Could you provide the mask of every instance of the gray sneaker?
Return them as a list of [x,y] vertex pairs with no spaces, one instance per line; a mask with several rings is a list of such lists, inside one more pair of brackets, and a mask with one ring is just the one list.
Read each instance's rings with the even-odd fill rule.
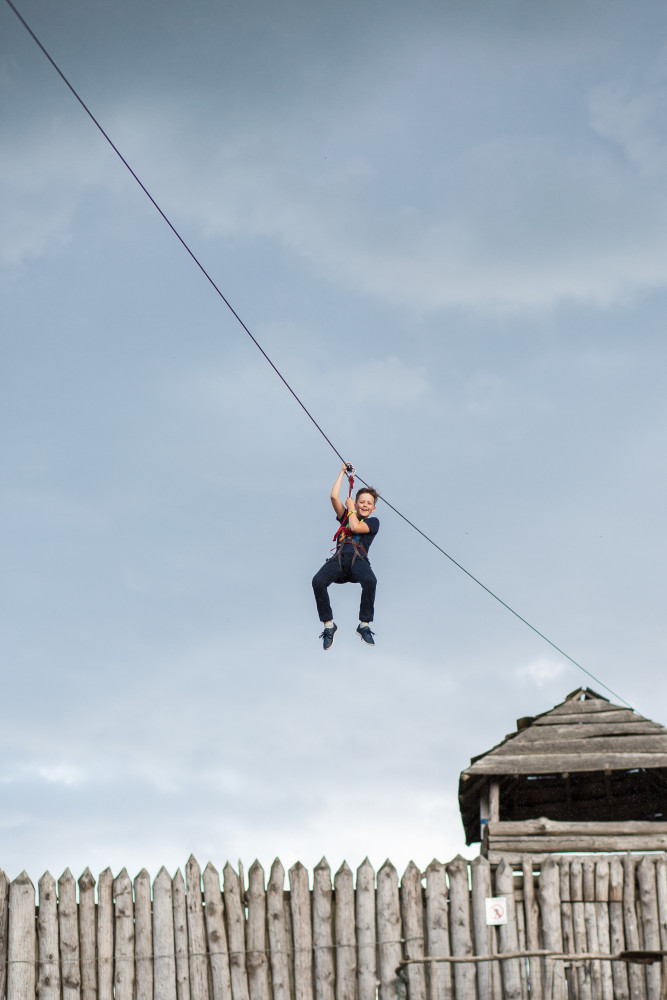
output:
[[331,648],[334,642],[334,637],[337,630],[337,625],[334,623],[332,627],[325,627],[319,638],[323,639],[323,650],[327,650]]
[[362,640],[366,644],[373,646],[375,645],[373,637],[375,633],[367,626],[362,626],[361,624],[356,628],[356,633]]

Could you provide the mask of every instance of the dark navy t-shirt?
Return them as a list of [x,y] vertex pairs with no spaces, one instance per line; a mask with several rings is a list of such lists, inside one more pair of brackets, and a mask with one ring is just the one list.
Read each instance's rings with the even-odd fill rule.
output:
[[[370,528],[368,532],[351,535],[350,541],[354,541],[362,545],[367,553],[373,540],[379,529],[380,523],[378,517],[372,516],[362,521]],[[346,516],[347,512],[346,510],[341,517],[337,518],[338,522],[342,524]]]

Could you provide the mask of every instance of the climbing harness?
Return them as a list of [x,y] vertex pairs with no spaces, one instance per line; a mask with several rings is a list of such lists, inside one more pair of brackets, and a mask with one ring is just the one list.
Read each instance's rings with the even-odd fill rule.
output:
[[[342,557],[343,547],[347,544],[353,545],[354,550],[353,558],[349,568],[351,569],[358,556],[364,559],[368,558],[366,549],[355,537],[352,531],[348,526],[349,516],[351,511],[347,508],[339,528],[333,536],[333,540],[337,544],[331,551],[338,559],[341,575],[343,574]],[[349,483],[348,500],[352,495],[354,484],[355,469],[349,463],[346,467]],[[358,521],[365,520],[357,513]]]

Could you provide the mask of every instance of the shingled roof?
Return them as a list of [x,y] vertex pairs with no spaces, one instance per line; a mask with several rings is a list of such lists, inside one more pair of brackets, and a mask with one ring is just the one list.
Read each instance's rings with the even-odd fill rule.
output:
[[626,708],[612,704],[609,700],[587,688],[579,688],[548,712],[538,716],[517,720],[517,730],[488,752],[472,759],[471,764],[463,773],[470,775],[485,774],[528,774],[653,767],[667,767],[667,729]]
[[[501,781],[501,818],[508,820],[545,816],[555,819],[568,815],[572,819],[593,818],[593,806],[585,799],[604,796],[584,789],[584,780],[592,788],[592,773],[596,772],[606,783],[607,812],[634,812],[624,818],[649,819],[659,815],[657,803],[667,801],[667,754],[667,729],[629,709],[615,704],[596,692],[584,687],[570,693],[563,702],[543,714],[517,720],[517,729],[489,751],[472,759],[470,766],[462,772],[459,789],[461,812],[469,843],[479,839],[479,800],[493,778]],[[630,797],[637,802],[620,805],[621,798],[627,798],[628,772],[661,770],[666,769],[659,777],[660,791],[649,795],[633,779]],[[554,775],[559,783],[567,779],[567,800],[564,792],[558,794]],[[640,807],[639,798],[643,796],[646,807]],[[570,791],[575,785],[580,793]],[[603,812],[601,805],[596,816]]]

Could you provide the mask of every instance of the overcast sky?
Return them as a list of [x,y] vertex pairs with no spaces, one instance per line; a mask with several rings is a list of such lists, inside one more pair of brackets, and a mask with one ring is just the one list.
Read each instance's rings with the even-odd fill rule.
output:
[[[19,0],[22,14],[338,449],[388,500],[518,612],[643,714],[667,725],[666,541],[667,8],[662,0],[502,0],[338,3],[223,0]],[[465,846],[456,797],[459,771],[514,728],[517,717],[547,710],[589,679],[512,616],[382,504],[372,563],[379,580],[373,650],[355,638],[359,587],[333,587],[336,645],[324,655],[309,581],[328,554],[335,526],[328,496],[340,462],[221,302],[4,2],[0,4],[0,171],[2,663],[0,866],[9,874],[114,869],[176,869],[193,851],[200,861],[331,863],[448,861]]]

